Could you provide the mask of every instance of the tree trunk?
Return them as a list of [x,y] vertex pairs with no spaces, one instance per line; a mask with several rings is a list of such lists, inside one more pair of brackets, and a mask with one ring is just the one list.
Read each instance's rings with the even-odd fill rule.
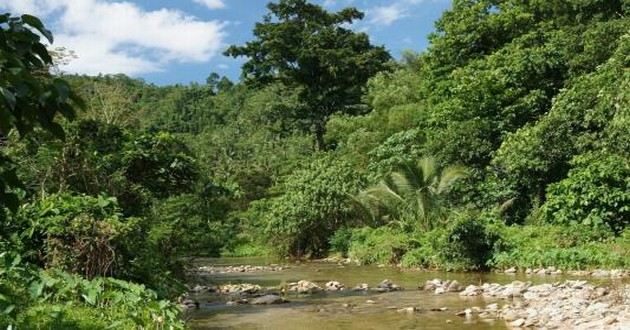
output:
[[314,135],[314,149],[317,151],[325,151],[326,147],[324,139],[325,129],[325,121],[318,121],[314,123],[313,131]]

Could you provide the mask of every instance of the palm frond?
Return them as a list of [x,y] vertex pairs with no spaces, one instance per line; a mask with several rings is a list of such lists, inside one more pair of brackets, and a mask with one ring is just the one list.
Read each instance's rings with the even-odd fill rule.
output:
[[450,189],[454,183],[463,178],[467,177],[469,172],[467,168],[463,166],[450,166],[444,169],[443,168],[437,189],[437,193],[440,194]]
[[436,160],[432,157],[424,157],[417,161],[417,165],[418,169],[422,172],[422,179],[423,183],[427,184],[431,184],[431,181],[438,175],[437,170],[437,164]]

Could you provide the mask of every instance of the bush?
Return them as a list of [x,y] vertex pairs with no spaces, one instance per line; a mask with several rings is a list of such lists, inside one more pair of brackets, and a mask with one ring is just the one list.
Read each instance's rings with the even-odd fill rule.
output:
[[385,227],[373,228],[367,227],[356,229],[352,232],[351,241],[348,251],[348,256],[362,264],[371,264],[375,263],[388,264],[396,264],[400,262],[403,256],[410,248],[411,241],[410,237],[407,233],[384,226]]
[[530,268],[554,266],[564,269],[580,269],[601,267],[610,268],[627,268],[630,264],[630,231],[626,230],[621,236],[615,239],[613,233],[605,228],[597,229],[583,225],[560,226],[552,225],[543,225],[541,226],[504,226],[499,228],[501,238],[495,245],[495,252],[489,264],[496,268],[505,268],[514,266],[522,268]]
[[350,246],[353,232],[352,229],[343,227],[336,231],[329,240],[330,247],[332,252],[336,252],[340,254],[345,257],[348,255],[348,251]]
[[[24,237],[29,241],[31,251],[36,251],[44,265],[48,267],[56,267],[91,278],[97,276],[104,276],[114,274],[120,262],[120,252],[134,230],[138,230],[140,218],[124,218],[118,205],[116,199],[102,196],[96,197],[81,195],[75,196],[68,194],[55,194],[41,200],[25,205],[18,215],[19,221],[27,226],[32,224],[30,237]],[[24,231],[29,228],[25,226]]]
[[451,270],[480,270],[487,269],[487,262],[491,259],[494,245],[499,237],[492,228],[491,223],[496,219],[492,213],[479,213],[468,211],[457,215],[453,221],[446,234],[446,239],[444,248],[441,252],[442,267]]
[[581,224],[595,228],[606,227],[620,234],[630,223],[630,161],[625,157],[614,155],[604,155],[600,153],[594,153],[577,157],[572,163],[576,166],[570,170],[567,178],[547,187],[547,201],[543,204],[541,218],[544,222],[560,224]]
[[0,326],[33,329],[104,329],[118,328],[129,329],[137,328],[148,329],[183,329],[184,325],[180,317],[181,312],[174,303],[157,299],[157,295],[143,286],[111,278],[98,278],[87,280],[79,276],[55,270],[41,271],[21,263],[20,257],[3,253],[0,257]]

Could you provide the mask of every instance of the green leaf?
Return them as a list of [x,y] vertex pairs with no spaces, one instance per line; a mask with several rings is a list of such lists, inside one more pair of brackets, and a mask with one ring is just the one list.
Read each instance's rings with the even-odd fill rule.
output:
[[36,298],[40,297],[43,291],[45,285],[43,281],[36,281],[32,282],[28,289],[30,296],[35,299]]
[[17,101],[15,96],[12,92],[5,88],[1,87],[0,88],[0,94],[2,94],[6,102],[6,103],[11,110],[14,110]]
[[21,16],[23,22],[24,22],[34,28],[42,34],[51,43],[53,43],[53,36],[51,32],[52,31],[46,30],[44,26],[40,19],[34,16],[26,14],[25,14]]

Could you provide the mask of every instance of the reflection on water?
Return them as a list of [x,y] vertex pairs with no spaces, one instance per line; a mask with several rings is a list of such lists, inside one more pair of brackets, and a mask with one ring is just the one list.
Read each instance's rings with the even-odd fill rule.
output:
[[[254,306],[248,305],[226,306],[226,298],[212,295],[200,295],[195,297],[201,304],[201,308],[190,314],[190,324],[195,329],[385,329],[506,329],[505,323],[499,320],[492,322],[485,320],[455,316],[456,312],[474,306],[482,307],[498,300],[479,297],[460,297],[456,292],[439,295],[417,290],[425,281],[436,278],[459,281],[463,285],[493,282],[505,284],[515,280],[538,282],[551,281],[550,277],[545,278],[534,276],[530,278],[523,275],[509,275],[489,273],[464,273],[424,272],[386,267],[348,265],[344,266],[328,263],[310,262],[292,265],[290,269],[276,272],[242,273],[218,274],[197,279],[195,284],[250,283],[266,286],[275,286],[304,279],[318,283],[322,288],[327,281],[336,280],[351,288],[361,283],[368,283],[372,288],[386,278],[403,287],[406,291],[385,293],[343,291],[339,293],[324,293],[305,296],[290,294],[286,296],[290,303],[271,306]],[[260,259],[228,258],[203,260],[199,265],[260,265],[273,263],[273,260]],[[406,307],[418,307],[420,311],[413,313],[400,312],[396,310]],[[436,312],[429,309],[447,307],[446,311]],[[561,276],[552,280],[564,280]],[[500,305],[508,301],[499,301]]]

